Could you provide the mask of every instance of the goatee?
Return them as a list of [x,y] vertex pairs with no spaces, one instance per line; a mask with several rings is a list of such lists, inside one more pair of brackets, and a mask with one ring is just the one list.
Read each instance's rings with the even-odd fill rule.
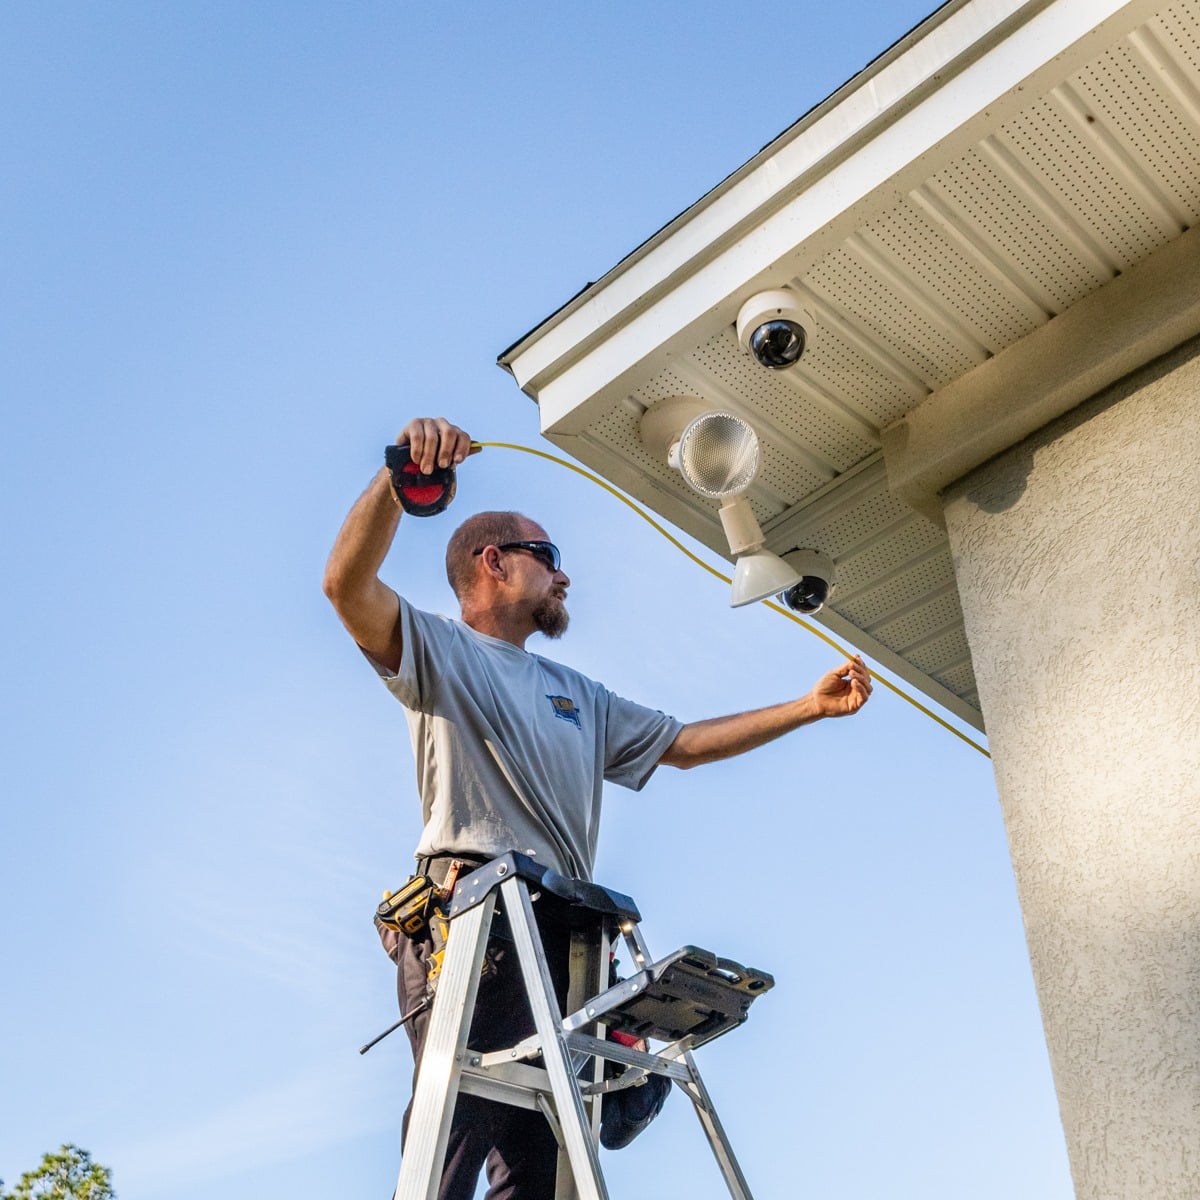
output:
[[559,597],[551,596],[545,598],[533,611],[532,616],[536,629],[545,636],[551,639],[560,638],[567,630],[569,623],[569,615],[563,602]]

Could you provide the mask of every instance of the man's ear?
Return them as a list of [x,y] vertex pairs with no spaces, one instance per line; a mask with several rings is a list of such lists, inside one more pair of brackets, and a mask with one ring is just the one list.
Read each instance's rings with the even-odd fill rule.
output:
[[488,546],[480,557],[484,567],[488,574],[499,580],[506,580],[507,572],[503,557],[498,549],[493,546]]

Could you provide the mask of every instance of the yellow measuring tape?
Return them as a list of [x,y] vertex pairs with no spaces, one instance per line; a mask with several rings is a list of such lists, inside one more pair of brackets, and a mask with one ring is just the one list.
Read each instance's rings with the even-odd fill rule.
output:
[[[500,448],[528,453],[557,464],[578,474],[604,489],[640,516],[682,553],[707,572],[728,585],[733,582],[730,578],[706,562],[686,547],[663,526],[638,505],[602,478],[563,458],[541,450],[519,444],[503,442],[472,442],[472,448]],[[989,751],[896,685],[870,670],[872,678],[983,755],[990,758]],[[792,621],[823,641],[839,654],[848,658],[853,657],[853,652],[842,646],[822,629],[802,619],[795,614],[771,601],[762,601],[768,608]]]

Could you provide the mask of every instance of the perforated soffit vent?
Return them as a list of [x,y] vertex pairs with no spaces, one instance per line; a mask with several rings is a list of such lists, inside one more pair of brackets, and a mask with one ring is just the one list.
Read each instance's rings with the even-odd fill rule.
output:
[[928,396],[1023,338],[1183,232],[1200,217],[1200,0],[1171,4],[1100,52],[1080,70],[1023,107],[890,203],[870,213],[852,232],[788,282],[816,316],[808,350],[797,368],[768,372],[751,361],[724,323],[633,385],[589,405],[586,426],[555,441],[715,550],[726,552],[714,510],[641,447],[636,424],[645,407],[666,395],[696,395],[750,419],[760,434],[765,461],[750,499],[775,551],[810,545],[834,557],[841,580],[825,622],[960,716],[979,726],[978,700],[944,533],[890,495],[880,453],[880,431]]

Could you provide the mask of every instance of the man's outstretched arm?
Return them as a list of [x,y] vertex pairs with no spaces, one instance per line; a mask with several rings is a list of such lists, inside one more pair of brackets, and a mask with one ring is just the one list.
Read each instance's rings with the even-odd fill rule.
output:
[[660,763],[684,769],[738,755],[775,739],[802,726],[824,718],[854,715],[865,705],[872,691],[870,675],[862,659],[856,656],[820,678],[808,694],[797,699],[762,709],[686,724],[660,759]]
[[[401,511],[392,493],[388,471],[382,468],[350,511],[336,539],[325,570],[323,589],[354,640],[374,659],[393,673],[399,668],[402,650],[398,595],[381,581],[378,574],[396,533]],[[409,444],[411,456],[425,474],[437,466],[459,465],[469,453],[470,437],[462,430],[442,418],[417,418],[407,424],[397,438],[397,444]]]

